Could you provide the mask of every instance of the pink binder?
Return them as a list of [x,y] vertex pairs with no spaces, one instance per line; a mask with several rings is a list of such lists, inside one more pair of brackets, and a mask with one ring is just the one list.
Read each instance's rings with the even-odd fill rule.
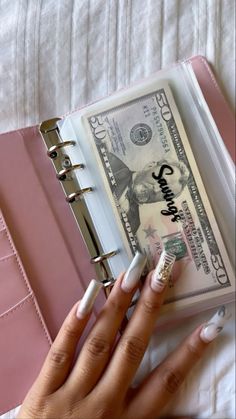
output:
[[[52,341],[55,337],[67,313],[75,302],[81,297],[88,282],[95,274],[89,255],[58,181],[37,127],[31,127],[1,135],[0,140],[0,298],[0,413],[4,413],[20,404],[38,373]],[[234,128],[234,118],[205,59],[199,56],[191,59],[192,66],[219,131],[234,161],[235,161]],[[102,294],[94,310],[95,316],[104,300]]]

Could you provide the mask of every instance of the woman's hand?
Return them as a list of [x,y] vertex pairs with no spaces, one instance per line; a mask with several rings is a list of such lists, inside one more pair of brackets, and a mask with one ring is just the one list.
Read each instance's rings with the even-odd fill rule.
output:
[[214,339],[222,328],[226,318],[225,309],[221,308],[208,324],[200,326],[177,347],[145,380],[138,388],[132,389],[131,384],[141,361],[158,318],[159,311],[163,302],[165,286],[174,262],[173,255],[163,253],[155,270],[147,276],[145,283],[135,310],[123,333],[114,349],[114,344],[117,334],[136,289],[146,260],[141,254],[137,254],[127,272],[118,278],[112,291],[89,334],[75,363],[73,363],[77,344],[88,321],[93,302],[100,286],[96,281],[92,281],[83,299],[74,306],[62,325],[61,329],[50,350],[40,373],[25,399],[17,418],[28,419],[106,419],[126,418],[125,419],[157,418],[166,404],[178,389],[187,374],[202,356],[210,341]]

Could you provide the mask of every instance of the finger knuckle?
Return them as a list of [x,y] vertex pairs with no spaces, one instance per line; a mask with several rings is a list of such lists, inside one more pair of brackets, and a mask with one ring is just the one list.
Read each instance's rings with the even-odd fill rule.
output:
[[47,417],[48,413],[48,409],[47,400],[43,399],[44,400],[39,400],[36,398],[29,397],[31,398],[27,399],[25,405],[23,405],[21,410],[20,413],[20,417],[28,418],[32,418],[33,419],[38,418],[40,411],[40,418],[43,419]]
[[85,364],[80,365],[79,372],[80,378],[81,376],[81,381],[86,382],[89,378],[91,374],[91,371],[90,364],[88,361],[85,366]]
[[156,301],[146,300],[144,300],[140,303],[142,304],[142,308],[144,312],[144,313],[149,315],[152,314],[157,314],[155,313],[159,311],[161,305],[160,302]]
[[114,408],[108,405],[101,405],[100,407],[99,405],[96,414],[96,418],[99,419],[112,419],[110,418],[114,417]]
[[145,343],[140,338],[132,336],[130,336],[122,340],[121,345],[124,353],[129,362],[136,364],[136,363],[141,361],[142,358],[145,351],[146,347]]
[[[117,415],[117,410],[118,406],[114,397],[113,393],[112,398],[108,397],[107,398],[107,394],[100,395],[95,389],[94,393],[90,393],[86,399],[79,403],[76,410],[77,412],[77,416],[72,416],[75,418],[85,418],[83,417],[94,419],[108,419],[121,417]],[[86,413],[83,415],[84,411]]]
[[113,313],[117,314],[121,313],[127,309],[127,304],[123,303],[125,302],[116,298],[111,298],[109,302],[110,307],[109,308]]
[[184,378],[180,371],[171,367],[166,367],[162,374],[162,379],[163,387],[168,393],[172,394],[176,392],[179,388],[182,383]]
[[65,323],[64,328],[64,333],[67,338],[74,340],[74,339],[78,339],[78,333],[77,335],[76,331],[70,323]]
[[102,336],[93,336],[88,340],[87,345],[87,349],[90,354],[94,357],[97,357],[102,355],[107,354],[110,352],[110,345],[108,341]]
[[186,342],[186,346],[184,347],[186,347],[187,355],[192,357],[196,360],[197,360],[201,357],[201,353],[199,349],[196,344],[194,344],[190,342]]
[[80,416],[78,411],[79,409],[79,404],[77,400],[77,399],[74,398],[74,394],[71,394],[67,393],[66,401],[64,404],[65,408],[65,412],[63,418],[65,417],[65,419],[79,418]]
[[56,368],[63,368],[70,360],[70,354],[66,351],[60,350],[52,347],[52,348],[49,354],[49,362]]

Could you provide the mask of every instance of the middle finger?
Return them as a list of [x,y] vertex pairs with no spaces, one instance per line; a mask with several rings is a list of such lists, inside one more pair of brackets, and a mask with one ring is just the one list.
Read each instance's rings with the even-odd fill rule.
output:
[[161,256],[154,272],[149,274],[135,310],[121,338],[111,361],[100,383],[104,393],[111,391],[121,395],[126,393],[132,381],[141,361],[146,349],[153,331],[155,327],[159,311],[164,299],[164,290],[175,260],[175,256],[164,251]]

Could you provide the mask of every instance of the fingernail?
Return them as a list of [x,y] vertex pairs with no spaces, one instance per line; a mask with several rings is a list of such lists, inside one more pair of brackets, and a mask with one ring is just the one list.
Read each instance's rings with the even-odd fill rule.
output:
[[227,311],[225,306],[221,306],[215,315],[205,324],[200,333],[200,337],[203,341],[207,343],[213,341],[223,329],[224,326],[227,321],[231,316],[231,315],[232,314]]
[[86,290],[84,295],[79,304],[76,314],[77,318],[81,319],[85,317],[92,309],[95,302],[97,296],[100,290],[103,286],[102,282],[97,281],[94,279],[92,279],[89,284]]
[[135,287],[138,283],[146,263],[146,256],[137,251],[129,267],[124,276],[123,280],[121,284],[121,288],[122,288],[124,292],[131,292]]
[[174,254],[167,252],[164,250],[161,255],[156,267],[152,275],[151,280],[151,287],[155,292],[160,293],[163,291],[167,283],[171,273],[176,257]]

